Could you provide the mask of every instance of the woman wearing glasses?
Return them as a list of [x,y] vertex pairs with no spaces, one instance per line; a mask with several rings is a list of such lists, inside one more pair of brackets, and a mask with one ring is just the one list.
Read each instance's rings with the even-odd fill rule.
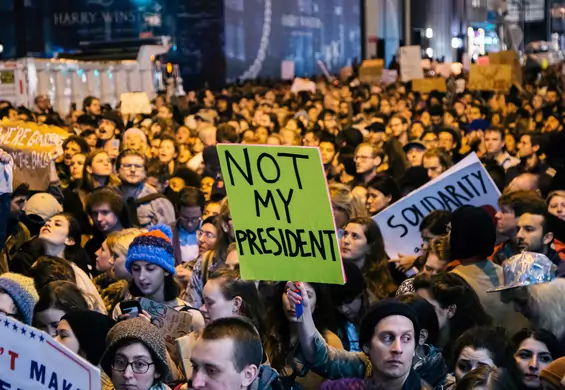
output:
[[141,317],[120,322],[111,329],[106,339],[106,350],[101,361],[102,369],[111,379],[115,390],[135,389],[140,390],[171,390],[166,384],[170,376],[170,371],[167,361],[166,349],[163,337],[157,328]]

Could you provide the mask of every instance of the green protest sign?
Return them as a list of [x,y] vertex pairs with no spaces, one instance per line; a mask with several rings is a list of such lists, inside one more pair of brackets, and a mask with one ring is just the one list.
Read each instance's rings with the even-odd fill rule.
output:
[[242,278],[249,280],[294,281],[344,284],[343,271],[329,196],[320,155],[318,148],[238,145],[218,145],[217,148],[228,197],[234,231],[238,249]]

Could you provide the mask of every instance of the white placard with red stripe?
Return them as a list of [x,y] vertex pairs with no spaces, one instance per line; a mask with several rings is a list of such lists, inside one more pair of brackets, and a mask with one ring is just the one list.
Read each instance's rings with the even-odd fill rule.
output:
[[45,333],[7,317],[0,315],[0,389],[29,389],[40,390],[44,389],[71,390],[101,390],[100,370],[66,348]]

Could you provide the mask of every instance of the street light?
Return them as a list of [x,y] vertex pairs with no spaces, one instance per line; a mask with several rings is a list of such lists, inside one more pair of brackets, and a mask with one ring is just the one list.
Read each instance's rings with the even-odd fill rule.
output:
[[433,36],[433,32],[432,28],[427,28],[425,32],[425,34],[426,38],[431,39]]

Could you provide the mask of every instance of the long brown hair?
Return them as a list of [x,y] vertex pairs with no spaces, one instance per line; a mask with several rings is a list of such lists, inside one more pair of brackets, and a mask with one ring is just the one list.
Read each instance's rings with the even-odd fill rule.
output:
[[372,219],[367,217],[360,217],[349,220],[346,226],[352,223],[362,225],[367,242],[370,248],[363,267],[362,272],[367,285],[367,289],[370,295],[371,301],[377,301],[388,297],[395,294],[397,286],[392,277],[388,267],[388,262],[389,258],[386,254],[383,238],[380,229]]
[[[86,157],[83,170],[83,176],[80,188],[82,190],[86,193],[92,192],[95,188],[93,179],[91,174],[87,171],[87,167],[92,167],[92,164],[95,157],[103,153],[109,155],[106,151],[101,150],[97,150],[92,152]],[[120,180],[115,174],[111,173],[107,179],[106,185],[116,187],[120,184]]]

